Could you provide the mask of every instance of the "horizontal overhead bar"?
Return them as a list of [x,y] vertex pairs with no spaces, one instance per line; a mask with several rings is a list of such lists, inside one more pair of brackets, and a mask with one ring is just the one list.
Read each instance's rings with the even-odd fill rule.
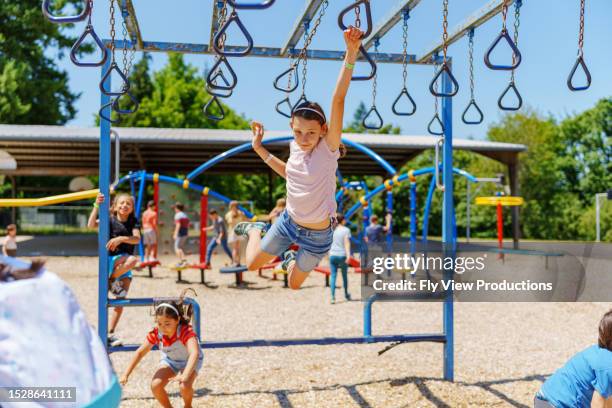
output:
[[[174,52],[190,54],[196,54],[215,55],[214,51],[206,44],[183,43],[163,42],[143,41],[143,47],[138,51],[151,52]],[[321,50],[308,50],[306,54],[308,59],[313,60],[343,60],[345,55],[345,51]],[[280,48],[270,47],[254,47],[248,57],[277,58],[285,58],[281,53]],[[401,64],[403,61],[403,54],[399,53],[389,53],[379,52],[378,54],[370,53],[370,56],[380,63],[394,63]],[[116,40],[115,45],[119,49],[126,47],[130,49],[132,45],[130,41]],[[238,51],[244,48],[241,46],[236,46],[226,45],[225,48],[229,51]],[[416,55],[410,54],[407,56],[409,64],[416,64]],[[429,61],[419,62],[419,64],[433,64],[432,60]],[[108,48],[110,40],[102,40]],[[300,49],[295,49],[296,54],[300,52]],[[358,60],[364,60],[361,55]]]
[[381,21],[376,23],[371,34],[364,41],[365,50],[371,48],[377,38],[382,38],[401,18],[402,20],[404,9],[409,11],[413,9],[419,4],[421,0],[400,0],[393,8]]
[[[469,31],[483,24],[501,12],[504,0],[491,0],[484,6],[478,10],[461,23],[454,28],[449,35],[447,43],[449,46],[464,36]],[[418,62],[430,61],[433,56],[443,48],[443,43],[440,41],[430,48],[418,58]],[[515,1],[511,0],[507,3],[510,5]]]
[[307,0],[304,8],[296,20],[289,37],[280,49],[280,53],[282,56],[286,56],[288,51],[296,46],[304,32],[305,28],[303,22],[312,20],[318,10],[323,2],[323,0]]

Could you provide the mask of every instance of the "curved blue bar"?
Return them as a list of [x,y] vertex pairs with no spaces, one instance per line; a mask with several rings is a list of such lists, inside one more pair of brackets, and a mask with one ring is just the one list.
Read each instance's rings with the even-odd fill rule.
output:
[[416,256],[416,247],[417,225],[417,221],[416,210],[417,206],[416,203],[417,198],[416,189],[416,183],[411,183],[410,186],[410,250],[411,256]]
[[[144,192],[146,184],[146,171],[142,170],[140,173],[139,190],[138,195],[135,212],[136,219],[140,221],[142,209],[142,203],[144,196]],[[140,239],[138,248],[141,261],[144,261],[144,244],[143,239]]]
[[[248,142],[228,150],[209,160],[198,167],[187,175],[186,179],[191,180],[199,175],[211,167],[228,158],[253,148],[251,142]],[[372,158],[376,162],[381,165],[384,169],[392,175],[396,174],[396,169],[387,162],[387,161],[372,150],[367,147],[355,142],[342,138],[341,140],[346,146],[350,146]],[[263,140],[262,145],[293,140],[293,136],[283,136]]]

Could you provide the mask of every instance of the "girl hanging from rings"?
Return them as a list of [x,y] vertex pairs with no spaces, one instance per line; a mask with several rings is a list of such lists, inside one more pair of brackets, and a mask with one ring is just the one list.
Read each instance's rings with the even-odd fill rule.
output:
[[189,288],[183,291],[178,300],[165,300],[157,302],[154,307],[155,326],[148,334],[145,340],[134,355],[120,381],[123,386],[127,383],[130,375],[142,359],[156,344],[159,348],[161,355],[160,362],[151,382],[151,389],[154,396],[163,407],[172,407],[165,387],[171,381],[179,382],[180,394],[184,402],[184,407],[190,408],[194,393],[193,384],[203,362],[203,354],[200,349],[199,340],[190,323],[193,312],[192,306],[183,302],[187,291],[196,292]]
[[[333,234],[332,223],[336,208],[335,198],[337,161],[345,152],[341,142],[345,100],[363,34],[358,28],[350,27],[344,31],[346,53],[333,96],[331,106],[331,115],[329,123],[321,106],[313,102],[303,102],[293,109],[290,124],[295,138],[290,144],[290,155],[287,163],[272,155],[262,144],[264,129],[262,123],[252,122],[253,137],[252,146],[265,163],[286,180],[287,197],[285,210],[266,233],[267,224],[260,222],[242,222],[235,227],[235,234],[248,237],[246,256],[248,270],[256,270],[277,256],[283,255],[282,267],[289,275],[289,286],[293,289],[299,289],[309,273],[330,250]],[[299,251],[287,251],[291,244],[298,245]]]

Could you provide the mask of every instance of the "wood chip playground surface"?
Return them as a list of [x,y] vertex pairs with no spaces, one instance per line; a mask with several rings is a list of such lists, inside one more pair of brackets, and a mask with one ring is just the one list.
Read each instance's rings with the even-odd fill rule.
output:
[[[402,344],[380,356],[376,353],[387,344],[240,348],[205,350],[204,364],[195,383],[194,407],[531,407],[534,395],[544,379],[575,353],[596,342],[598,321],[611,305],[604,303],[459,303],[455,304],[455,383],[442,380],[442,345],[433,343]],[[284,289],[281,282],[259,277],[253,272],[245,273],[246,287],[236,289],[233,275],[221,275],[215,270],[205,272],[212,288],[198,284],[200,271],[185,271],[182,277],[195,283],[188,285],[176,283],[176,272],[157,268],[152,280],[146,270],[136,272],[129,297],[177,296],[185,287],[194,287],[202,312],[202,334],[205,340],[267,339],[334,336],[358,336],[362,334],[362,303],[358,300],[345,303],[341,288],[336,291],[337,303],[333,306],[322,275],[313,273],[298,292]],[[393,334],[441,332],[442,305],[438,303],[374,303],[373,312],[373,334]],[[75,293],[90,322],[95,325],[97,318],[97,257],[48,257],[47,268],[66,281]],[[151,352],[134,372],[123,392],[122,407],[158,407],[148,385],[159,359],[159,352]],[[126,309],[116,332],[126,343],[141,343],[154,323],[150,307]],[[119,375],[125,370],[132,353],[111,354],[112,364]],[[359,275],[349,274],[351,294],[359,300]],[[174,406],[182,406],[177,384],[167,386]]]

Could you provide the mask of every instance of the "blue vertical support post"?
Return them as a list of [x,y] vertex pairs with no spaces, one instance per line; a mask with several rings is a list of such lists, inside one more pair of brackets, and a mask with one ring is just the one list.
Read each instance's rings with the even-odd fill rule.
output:
[[[442,100],[442,115],[444,127],[443,166],[443,182],[444,186],[443,197],[443,229],[442,234],[443,254],[444,258],[452,257],[454,266],[453,235],[453,218],[454,214],[453,191],[453,149],[452,114],[452,98],[445,96]],[[444,379],[450,381],[454,381],[454,327],[453,292],[451,288],[447,289],[443,307],[443,327],[446,340],[444,347]],[[442,75],[442,83],[443,93],[451,93],[453,86],[448,75]],[[444,279],[449,280],[453,278],[454,271],[452,267],[444,270]],[[448,60],[449,68],[451,68],[451,62]],[[448,264],[444,261],[444,265]]]
[[[101,118],[100,123],[99,158],[99,190],[106,198],[99,208],[98,254],[99,260],[98,295],[98,333],[103,343],[107,346],[108,312],[108,270],[109,260],[106,245],[109,239],[110,170],[111,166],[111,136],[110,134],[111,126],[110,122]],[[101,107],[105,107],[103,113],[106,117],[110,117],[111,113],[110,104],[110,97],[101,93]],[[110,58],[107,59],[101,70],[101,79],[110,67]],[[111,89],[110,74],[103,84],[106,89]],[[108,53],[108,49],[104,50]]]
[[416,182],[410,182],[410,253],[412,257],[416,256],[417,227],[416,207],[416,201],[417,197],[416,190]]
[[[139,190],[136,204],[135,213],[136,219],[139,220],[141,219],[142,205],[145,193],[146,179],[146,170],[142,170],[140,175]],[[142,236],[139,242],[139,254],[142,262],[144,260],[144,246]]]

